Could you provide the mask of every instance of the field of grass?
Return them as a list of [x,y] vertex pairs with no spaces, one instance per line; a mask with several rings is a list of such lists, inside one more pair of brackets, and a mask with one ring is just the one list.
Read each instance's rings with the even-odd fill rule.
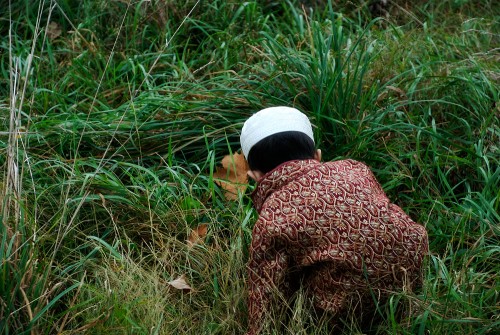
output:
[[[226,200],[213,175],[226,153],[239,151],[239,132],[245,119],[260,108],[278,105],[295,106],[308,114],[315,126],[315,138],[325,161],[352,157],[370,165],[389,197],[429,231],[431,253],[426,261],[424,286],[419,292],[396,292],[387,305],[380,306],[381,323],[373,327],[372,334],[496,334],[500,328],[500,4],[493,0],[394,1],[382,17],[373,16],[366,1],[349,1],[107,0],[2,1],[0,10],[0,334],[243,334],[246,329],[246,264],[255,214],[248,196],[253,186],[233,201]],[[313,316],[306,298],[299,293],[288,319],[277,314],[266,327],[266,334],[329,334],[329,321]],[[355,321],[345,319],[342,334],[360,333]],[[192,289],[178,290],[170,284],[181,276]],[[208,227],[200,241],[190,242],[197,227]]]

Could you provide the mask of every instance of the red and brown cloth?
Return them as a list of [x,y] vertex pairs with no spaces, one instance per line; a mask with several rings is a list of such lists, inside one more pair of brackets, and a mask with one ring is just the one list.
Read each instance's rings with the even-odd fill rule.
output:
[[412,288],[419,282],[423,257],[428,251],[428,237],[424,227],[416,223],[399,207],[391,203],[368,167],[360,162],[349,160],[321,163],[315,160],[298,160],[284,163],[268,173],[259,181],[252,197],[255,207],[260,215],[254,227],[248,267],[249,277],[249,334],[259,334],[265,314],[271,310],[273,298],[277,291],[286,296],[300,283],[317,309],[337,315],[345,313],[355,301],[377,292],[378,297],[399,290]]

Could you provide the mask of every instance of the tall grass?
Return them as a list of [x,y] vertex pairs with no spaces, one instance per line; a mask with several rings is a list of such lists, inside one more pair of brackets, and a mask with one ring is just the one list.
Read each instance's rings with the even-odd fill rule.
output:
[[[421,291],[397,293],[379,310],[381,322],[371,328],[371,333],[424,334],[489,334],[500,328],[498,316],[500,195],[499,22],[500,11],[495,2],[452,1],[392,2],[389,17],[372,18],[368,7],[347,2],[261,1],[238,2],[189,0],[181,4],[171,1],[16,1],[0,7],[0,164],[4,170],[1,178],[0,275],[0,334],[108,333],[113,334],[240,334],[246,330],[246,264],[252,227],[256,215],[246,194],[228,203],[211,175],[224,154],[239,150],[238,137],[242,122],[257,109],[278,104],[293,105],[308,113],[316,127],[315,137],[327,160],[349,157],[368,162],[391,199],[428,228],[431,250]],[[295,300],[274,313],[266,325],[267,333],[326,334],[333,330],[327,317],[314,315],[304,294],[299,291]],[[193,246],[187,241],[193,228],[206,223],[209,231],[203,242]],[[361,333],[354,317],[341,320],[341,334]],[[192,290],[177,290],[168,283],[183,275]]]

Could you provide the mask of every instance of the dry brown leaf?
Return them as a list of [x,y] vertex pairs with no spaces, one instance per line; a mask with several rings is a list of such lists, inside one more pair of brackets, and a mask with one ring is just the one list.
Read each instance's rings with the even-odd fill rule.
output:
[[407,99],[407,97],[406,92],[401,89],[400,88],[388,85],[389,86],[386,86],[387,89],[397,93],[401,99]]
[[192,290],[192,289],[188,284],[186,280],[184,273],[183,275],[182,275],[176,279],[168,282],[169,285],[179,290],[188,291]]
[[397,87],[388,85],[385,90],[380,93],[377,98],[377,102],[382,101],[382,100],[387,98],[390,94],[390,92],[392,92],[396,93],[397,97],[398,98],[402,100],[408,100],[408,98],[405,91]]
[[238,191],[243,193],[248,185],[248,179],[247,172],[249,168],[243,154],[234,153],[233,155],[227,155],[221,160],[222,168],[218,167],[214,174],[214,178],[219,179],[214,181],[227,192],[223,193],[228,200],[236,200],[238,197]]
[[208,225],[206,224],[200,224],[196,229],[192,230],[186,243],[190,246],[194,246],[194,245],[202,243],[207,234],[208,230]]
[[62,32],[62,31],[58,23],[54,22],[50,22],[47,28],[47,36],[52,40],[60,36]]

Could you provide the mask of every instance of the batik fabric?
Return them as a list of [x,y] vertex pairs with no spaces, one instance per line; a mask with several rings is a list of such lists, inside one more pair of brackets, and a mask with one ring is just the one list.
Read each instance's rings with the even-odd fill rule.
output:
[[253,229],[248,271],[249,299],[249,335],[257,334],[262,326],[265,314],[272,310],[276,295],[289,296],[301,285],[317,309],[335,315],[346,313],[357,301],[376,299],[402,289],[411,289],[419,282],[423,257],[428,251],[427,233],[423,226],[416,223],[399,207],[391,203],[369,168],[361,162],[350,160],[321,163],[315,160],[299,160],[284,163],[261,178],[252,196],[253,204],[260,215]]

